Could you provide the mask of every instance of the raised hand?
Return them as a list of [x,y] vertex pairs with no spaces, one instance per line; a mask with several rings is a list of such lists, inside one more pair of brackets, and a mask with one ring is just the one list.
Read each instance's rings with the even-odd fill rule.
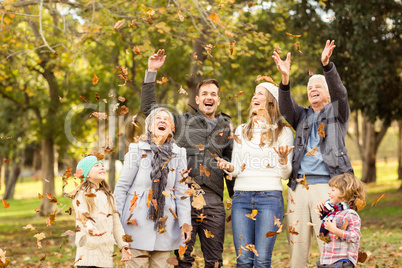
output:
[[166,55],[164,55],[164,49],[159,49],[157,53],[149,57],[148,62],[148,71],[156,72],[158,69],[162,67],[165,61],[166,57]]
[[325,66],[329,64],[329,61],[333,51],[336,46],[334,44],[335,41],[333,39],[330,43],[330,40],[327,40],[326,43],[325,48],[323,50],[321,58],[321,63],[322,61],[323,66]]
[[224,169],[229,172],[233,172],[234,170],[234,168],[232,164],[221,158],[218,157],[216,158],[218,162],[217,161],[217,165],[220,169]]
[[278,70],[281,72],[282,76],[282,84],[284,85],[288,85],[289,83],[289,78],[291,62],[290,60],[291,56],[291,53],[289,52],[286,57],[286,61],[282,61],[278,53],[274,51],[274,55],[272,57],[274,60],[276,64]]
[[286,165],[288,161],[288,156],[291,152],[293,150],[294,146],[290,146],[290,148],[287,144],[286,146],[280,146],[277,148],[273,148],[278,155],[279,156],[279,160],[278,160],[281,165]]

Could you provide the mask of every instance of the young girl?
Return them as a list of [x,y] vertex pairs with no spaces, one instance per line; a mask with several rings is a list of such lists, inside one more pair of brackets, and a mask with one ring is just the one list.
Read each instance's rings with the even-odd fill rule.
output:
[[103,165],[102,161],[98,161],[95,156],[91,155],[82,159],[77,166],[77,172],[81,169],[84,177],[83,182],[80,187],[73,200],[73,205],[76,215],[76,244],[77,248],[76,255],[76,263],[77,267],[113,267],[113,258],[114,244],[115,240],[122,254],[122,261],[127,261],[131,259],[131,255],[128,243],[123,241],[124,232],[117,212],[113,195],[105,179],[106,172]]
[[365,190],[362,182],[351,173],[346,173],[333,177],[329,182],[330,189],[329,194],[330,199],[317,204],[317,212],[321,217],[322,221],[319,238],[324,240],[323,250],[318,267],[355,267],[358,257],[358,251],[359,247],[361,220],[359,216],[356,212],[357,208],[356,202],[362,202],[365,198]]

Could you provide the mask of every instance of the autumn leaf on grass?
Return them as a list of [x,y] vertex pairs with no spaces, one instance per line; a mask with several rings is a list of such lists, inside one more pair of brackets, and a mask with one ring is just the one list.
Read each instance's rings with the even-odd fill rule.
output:
[[307,156],[315,156],[315,155],[317,152],[318,147],[316,146],[313,148],[304,155]]
[[205,173],[205,176],[209,177],[210,176],[210,172],[209,170],[205,170],[207,169],[201,164],[199,164],[200,170],[200,176],[204,176]]
[[37,239],[37,246],[39,249],[42,248],[41,240],[42,240],[47,237],[45,235],[42,231],[41,233],[38,233],[33,236],[34,237]]
[[319,233],[321,234],[317,235],[317,239],[318,238],[326,243],[328,243],[332,241],[329,237],[330,236],[324,236],[323,233]]
[[124,24],[124,20],[120,20],[122,21],[117,21],[114,26],[115,31],[116,30],[120,29],[123,25]]
[[258,258],[259,255],[256,249],[255,250],[255,245],[251,244],[245,244],[244,247],[242,246],[243,249],[246,250],[253,252]]
[[211,55],[211,50],[216,47],[211,44],[207,44],[209,45],[202,45],[207,52],[207,53],[210,57],[214,58],[212,54]]
[[179,91],[178,89],[179,94],[183,94],[188,95],[188,92],[184,89],[182,85],[181,84]]
[[302,36],[300,35],[296,35],[286,32],[287,35],[293,37],[297,37],[298,38]]
[[214,235],[211,233],[212,232],[206,229],[204,229],[205,237],[208,238],[214,238]]
[[183,246],[179,245],[179,251],[178,249],[179,257],[182,261],[184,258],[184,253],[185,253],[187,249],[187,245],[185,246]]
[[88,101],[86,98],[87,97],[82,96],[79,97],[85,102],[89,102]]
[[6,210],[7,209],[10,207],[10,202],[9,204],[6,200],[2,199],[3,206]]
[[256,220],[256,218],[255,218],[258,213],[258,210],[252,210],[252,213],[250,214],[246,214],[245,216],[253,220]]
[[274,82],[272,78],[268,76],[264,76],[258,75],[256,81],[259,82],[262,80],[264,80],[273,84],[278,87],[278,84],[275,82]]
[[178,261],[176,256],[172,256],[170,257],[166,260],[166,264],[167,263],[174,266],[178,266]]
[[122,236],[123,241],[129,243],[129,242],[133,242],[132,236],[131,236],[127,234],[126,234]]
[[302,54],[302,52],[300,48],[300,44],[297,42],[295,43],[294,44],[295,48],[297,49],[300,54]]
[[348,226],[348,221],[345,217],[345,220],[341,228],[341,230],[346,230]]
[[230,47],[229,52],[230,50],[230,55],[233,55],[234,50],[236,42],[235,40],[234,40],[230,42]]
[[371,207],[376,206],[379,201],[380,200],[385,197],[385,194],[380,195],[382,196],[376,198],[372,204]]
[[199,210],[203,208],[206,204],[205,200],[202,194],[198,194],[200,195],[193,195],[192,207],[194,207],[194,208]]
[[366,202],[358,198],[357,198],[355,202],[355,204],[357,208],[357,210],[361,210],[366,206]]
[[298,235],[299,233],[295,231],[295,227],[291,226],[289,226],[288,229],[288,233],[294,235]]
[[170,80],[166,77],[162,77],[161,81],[159,80],[156,81],[157,83],[161,85],[165,84]]
[[303,178],[296,179],[297,182],[301,184],[302,184],[303,188],[307,188],[305,189],[309,190],[309,187],[306,180],[305,174],[303,174]]
[[227,208],[226,206],[227,211],[228,210],[230,210],[232,206],[232,200],[228,199],[226,201]]
[[191,145],[195,147],[201,151],[203,151],[205,149],[204,145],[200,143],[201,144],[197,145],[193,144],[194,145]]
[[99,79],[98,78],[96,75],[97,74],[94,74],[94,78],[92,79],[93,85],[96,85],[97,84]]
[[23,227],[22,228],[26,230],[26,229],[35,230],[38,228],[36,227],[35,227],[31,224],[29,224]]
[[197,214],[197,218],[196,221],[201,223],[204,222],[205,218],[207,218],[207,216],[202,213],[198,215]]
[[239,144],[241,144],[241,139],[240,141],[239,135],[237,135],[233,134],[235,135],[231,135],[227,138],[229,139],[233,139],[232,138]]
[[239,91],[236,95],[230,98],[231,99],[237,98],[245,93],[245,91]]
[[215,13],[211,13],[209,16],[209,18],[213,23],[218,24],[220,23],[220,19],[219,16]]
[[321,123],[318,128],[318,135],[323,138],[325,138],[325,134],[324,130],[325,124],[323,123]]

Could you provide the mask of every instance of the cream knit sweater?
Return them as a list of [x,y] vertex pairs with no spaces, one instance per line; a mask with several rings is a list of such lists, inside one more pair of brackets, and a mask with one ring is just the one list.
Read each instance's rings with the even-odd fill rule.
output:
[[[79,261],[74,265],[82,266],[113,267],[113,255],[115,240],[120,250],[123,246],[128,246],[128,243],[124,242],[122,238],[124,233],[117,210],[110,207],[106,195],[103,191],[95,191],[93,188],[92,193],[97,194],[94,198],[95,207],[90,216],[95,221],[88,220],[85,225],[79,220],[80,218],[79,212],[81,213],[89,212],[85,199],[84,193],[82,190],[78,191],[73,201],[73,205],[76,215],[76,225],[79,227],[80,231],[76,231],[76,237],[75,242],[77,247],[76,256],[76,261],[82,256],[80,261]],[[94,228],[100,232],[107,232],[101,236],[93,236],[88,233],[88,229],[92,228]],[[79,201],[79,206],[76,202]]]
[[[232,163],[234,167],[233,176],[236,176],[234,190],[237,191],[268,191],[272,190],[283,191],[281,179],[288,180],[292,169],[292,161],[293,151],[288,156],[288,161],[286,165],[281,165],[278,161],[279,157],[272,147],[278,148],[278,146],[293,146],[293,133],[289,127],[284,127],[281,134],[278,138],[277,142],[272,146],[269,147],[266,145],[260,149],[261,130],[258,126],[253,129],[253,138],[249,141],[244,138],[242,134],[245,123],[236,129],[235,134],[239,136],[241,144],[234,141],[232,155]],[[241,172],[241,166],[245,163],[245,169]],[[263,123],[258,121],[259,125]]]

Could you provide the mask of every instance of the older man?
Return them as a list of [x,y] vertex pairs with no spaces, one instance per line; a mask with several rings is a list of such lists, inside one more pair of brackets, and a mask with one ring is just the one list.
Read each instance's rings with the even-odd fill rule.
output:
[[[329,60],[335,47],[334,42],[328,40],[322,53],[321,61],[325,75],[315,75],[310,78],[307,88],[308,99],[311,105],[307,108],[299,106],[291,96],[289,75],[290,71],[290,53],[287,54],[287,59],[283,62],[275,51],[273,57],[278,69],[282,75],[282,80],[279,86],[279,105],[281,113],[289,123],[296,131],[294,155],[292,166],[293,170],[288,185],[288,211],[287,226],[293,225],[298,235],[288,231],[288,239],[290,246],[291,268],[307,267],[311,246],[313,230],[318,237],[321,221],[315,210],[317,202],[328,199],[329,186],[328,182],[331,178],[339,174],[353,171],[345,146],[345,139],[350,112],[346,88],[344,87],[334,64]],[[317,238],[318,244],[321,252],[323,241]],[[309,221],[314,226],[308,225]]]
[[[192,211],[192,221],[193,231],[185,253],[183,259],[179,259],[179,267],[191,267],[195,259],[191,254],[198,233],[206,267],[221,267],[225,227],[225,210],[222,202],[224,189],[224,173],[217,165],[216,156],[230,161],[232,152],[233,140],[228,138],[231,134],[231,126],[230,117],[222,113],[215,113],[220,102],[220,90],[218,82],[212,78],[200,82],[197,86],[195,101],[199,107],[192,107],[195,113],[174,114],[175,132],[175,139],[178,146],[186,148],[189,173],[196,183],[201,186],[201,190],[197,190],[205,201],[205,206],[193,204]],[[145,115],[149,114],[155,105],[155,81],[157,70],[163,65],[166,58],[164,50],[160,50],[148,59],[148,67],[142,87],[141,100],[141,110]],[[227,181],[229,193],[233,192],[233,182]],[[206,236],[206,230],[210,231],[214,237]]]

